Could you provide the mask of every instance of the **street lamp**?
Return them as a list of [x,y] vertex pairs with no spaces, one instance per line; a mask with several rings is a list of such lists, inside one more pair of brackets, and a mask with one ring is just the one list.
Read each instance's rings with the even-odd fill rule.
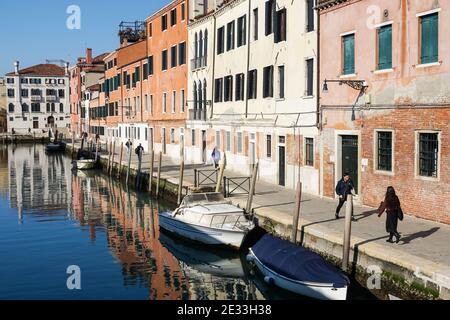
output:
[[352,121],[356,121],[356,117],[355,110],[356,104],[359,99],[366,91],[368,87],[367,81],[363,80],[329,80],[325,79],[324,82],[323,87],[323,91],[324,93],[328,93],[328,83],[339,83],[339,85],[343,85],[343,84],[347,85],[356,90],[360,92],[357,99],[352,107]]

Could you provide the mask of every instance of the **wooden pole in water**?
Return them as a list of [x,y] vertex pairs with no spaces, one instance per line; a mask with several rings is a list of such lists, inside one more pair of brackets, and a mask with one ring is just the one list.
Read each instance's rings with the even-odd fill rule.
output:
[[180,177],[178,191],[178,199],[177,204],[180,205],[182,200],[182,192],[183,188],[184,172],[185,164],[184,159],[181,160],[180,169]]
[[126,179],[126,184],[128,187],[130,173],[131,167],[131,163],[132,149],[130,145],[128,148],[128,163]]
[[72,132],[72,160],[74,160],[75,146],[75,136],[74,138],[75,132]]
[[115,153],[116,145],[116,141],[114,140],[113,144],[112,153],[112,157],[110,171],[109,175],[111,176],[113,175],[115,163],[114,164],[115,158]]
[[109,173],[111,164],[111,160],[112,152],[111,153],[112,149],[111,151],[112,147],[112,141],[110,141],[108,151],[108,160],[107,173]]
[[138,159],[138,171],[136,179],[136,187],[139,191],[140,188],[141,182],[141,175],[142,163],[142,159],[143,151],[141,150],[139,150]]
[[96,146],[95,159],[96,163],[98,160],[99,144],[99,140],[97,137],[96,142]]
[[150,163],[150,167],[149,182],[149,190],[150,196],[152,193],[152,185],[153,181],[154,167],[154,150],[151,151]]
[[343,254],[342,267],[343,271],[347,272],[349,268],[349,257],[350,253],[351,235],[352,218],[353,208],[353,197],[350,193],[347,197],[346,207],[345,226],[344,242],[343,249]]
[[[223,180],[225,168],[226,168],[226,153],[224,153],[224,157],[222,162],[220,166],[219,177],[218,177],[215,191],[216,193],[220,192],[221,185]],[[225,189],[225,186],[224,187]]]
[[156,194],[156,198],[158,198],[159,197],[160,187],[161,174],[162,162],[162,152],[159,152],[159,159],[158,168],[157,181]]
[[299,219],[301,209],[302,193],[302,184],[299,180],[297,187],[296,208],[295,212],[294,213],[292,230],[291,241],[292,243],[296,244],[297,242],[298,229]]
[[259,162],[257,162],[254,168],[252,176],[252,181],[250,190],[248,198],[247,206],[246,210],[247,214],[250,214],[252,207],[253,198],[255,193],[256,184],[258,171],[259,167]]
[[119,180],[121,177],[122,169],[123,153],[123,143],[121,143],[120,152],[120,160],[118,166],[118,171],[117,176]]

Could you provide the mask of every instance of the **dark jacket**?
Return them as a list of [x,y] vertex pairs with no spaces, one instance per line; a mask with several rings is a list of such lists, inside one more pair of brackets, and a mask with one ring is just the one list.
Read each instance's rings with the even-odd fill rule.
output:
[[342,179],[337,183],[336,190],[337,195],[345,197],[350,194],[351,194],[352,190],[354,190],[354,185],[352,180],[350,178],[347,183],[346,181],[345,183],[344,179]]

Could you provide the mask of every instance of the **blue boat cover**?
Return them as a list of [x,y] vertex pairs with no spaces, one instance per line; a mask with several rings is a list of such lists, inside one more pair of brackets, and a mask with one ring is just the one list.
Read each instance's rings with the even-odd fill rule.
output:
[[332,284],[337,288],[345,287],[348,283],[347,278],[336,268],[325,260],[319,255],[311,251],[281,239],[276,238],[267,234],[251,249],[257,258],[268,268],[283,276],[293,280],[318,283]]

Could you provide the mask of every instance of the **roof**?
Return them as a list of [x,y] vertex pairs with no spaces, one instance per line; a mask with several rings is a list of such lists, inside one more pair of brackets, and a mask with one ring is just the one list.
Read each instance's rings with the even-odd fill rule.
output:
[[92,91],[100,91],[100,84],[95,84],[93,85],[88,87],[87,90]]
[[105,62],[103,60],[111,53],[104,53],[100,55],[99,55],[93,59],[93,63],[101,63]]
[[[65,68],[59,66],[54,64],[40,64],[25,69],[19,70],[19,74],[22,75],[43,76],[65,76]],[[5,75],[7,76],[14,76],[16,72],[11,72],[7,74]]]

